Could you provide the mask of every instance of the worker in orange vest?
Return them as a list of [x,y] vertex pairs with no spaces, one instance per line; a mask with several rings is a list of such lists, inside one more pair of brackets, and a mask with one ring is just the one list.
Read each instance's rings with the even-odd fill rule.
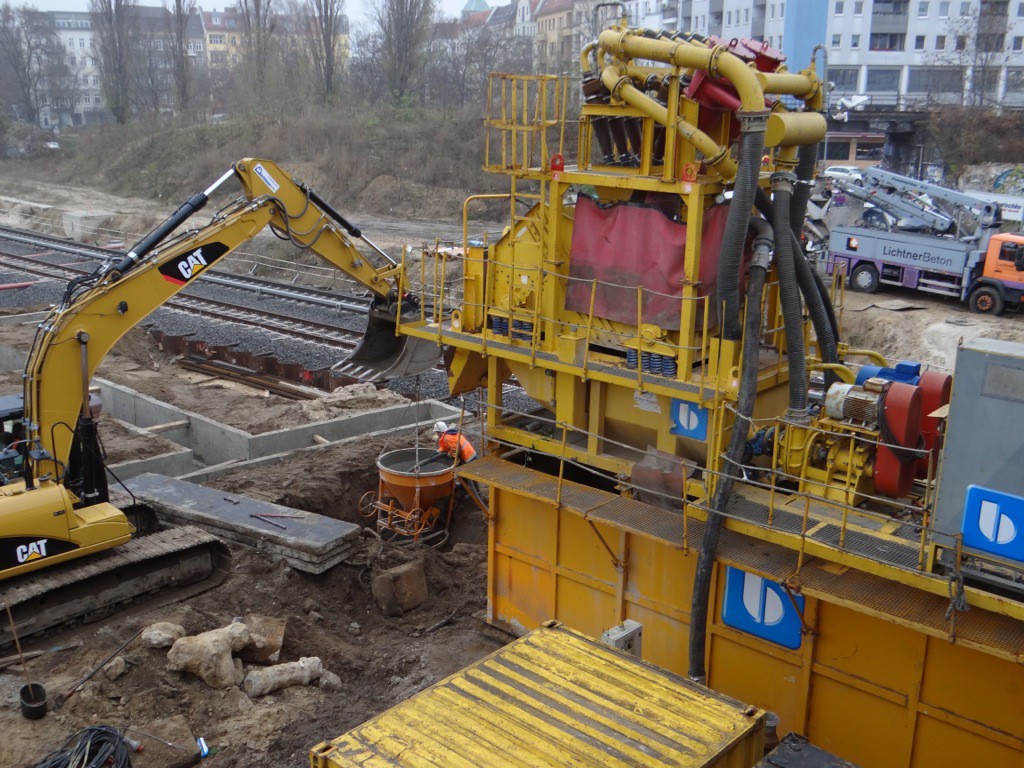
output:
[[450,427],[444,421],[436,421],[433,428],[435,438],[438,442],[438,449],[436,454],[414,466],[413,471],[417,470],[428,464],[446,457],[454,459],[456,464],[465,464],[477,459],[476,451],[468,440],[460,434],[457,428]]

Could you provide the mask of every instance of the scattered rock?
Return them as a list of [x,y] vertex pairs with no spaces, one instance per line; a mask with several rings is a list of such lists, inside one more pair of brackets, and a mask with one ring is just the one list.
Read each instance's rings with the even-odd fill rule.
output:
[[315,610],[319,607],[315,601],[309,597],[306,597],[302,603],[302,609],[304,613],[308,614]]
[[109,662],[103,671],[105,676],[112,681],[116,680],[125,673],[127,666],[125,659],[121,656],[117,656]]
[[384,614],[392,617],[399,616],[421,605],[429,597],[423,560],[414,560],[382,572],[372,580],[372,593]]
[[274,664],[280,660],[280,653],[286,629],[286,621],[282,619],[254,614],[247,614],[243,622],[249,629],[252,643],[240,650],[239,657],[248,662],[260,664]]
[[234,623],[230,625],[194,636],[181,638],[175,642],[168,653],[168,659],[172,670],[189,672],[200,677],[210,686],[216,688],[222,688],[239,683],[238,669],[231,652],[237,652],[251,643],[251,635],[246,624]]
[[337,692],[342,690],[342,681],[339,675],[336,674],[327,670],[324,670],[321,675],[319,681],[319,687],[322,689],[333,692]]
[[303,657],[299,661],[283,664],[261,669],[255,669],[246,674],[242,685],[246,694],[251,697],[257,697],[262,696],[282,688],[294,685],[306,685],[320,677],[323,671],[321,659],[317,657]]
[[144,629],[141,635],[142,643],[149,647],[156,648],[171,647],[175,641],[186,636],[186,631],[179,625],[168,622],[159,622]]
[[360,634],[361,630],[361,625],[357,622],[351,622],[349,626],[349,630],[352,634],[356,635]]

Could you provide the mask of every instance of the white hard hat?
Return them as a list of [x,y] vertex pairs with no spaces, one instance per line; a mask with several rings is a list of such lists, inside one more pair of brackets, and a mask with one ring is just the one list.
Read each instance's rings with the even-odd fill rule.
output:
[[448,428],[447,424],[442,421],[436,421],[433,427],[433,432],[440,434],[447,432]]

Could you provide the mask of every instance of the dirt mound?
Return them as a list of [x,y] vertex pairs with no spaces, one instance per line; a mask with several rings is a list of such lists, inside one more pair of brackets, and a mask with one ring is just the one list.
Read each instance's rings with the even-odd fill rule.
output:
[[388,175],[381,175],[372,180],[357,197],[358,209],[381,215],[402,216],[421,219],[460,217],[465,196],[462,192],[399,179]]

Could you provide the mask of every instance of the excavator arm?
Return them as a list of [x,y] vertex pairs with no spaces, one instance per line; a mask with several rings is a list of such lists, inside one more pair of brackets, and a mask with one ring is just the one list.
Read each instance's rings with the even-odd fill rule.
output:
[[[29,446],[26,485],[31,487],[34,474],[46,473],[58,479],[65,476],[77,429],[79,438],[89,428],[88,385],[101,361],[121,337],[227,255],[268,227],[300,248],[310,250],[369,289],[374,297],[367,334],[353,356],[384,376],[408,375],[434,366],[440,355],[435,343],[396,335],[396,318],[404,307],[399,294],[401,266],[370,242],[378,267],[355,248],[350,238],[362,238],[362,233],[300,182],[294,181],[273,162],[244,158],[205,192],[193,196],[174,214],[119,259],[104,264],[91,275],[71,281],[64,298],[39,327],[27,362],[25,384],[25,417]],[[241,181],[245,196],[217,215],[209,225],[171,236],[176,229],[203,206],[215,188],[234,175]],[[101,468],[86,468],[81,474],[86,478],[72,489],[84,504],[107,501]]]

